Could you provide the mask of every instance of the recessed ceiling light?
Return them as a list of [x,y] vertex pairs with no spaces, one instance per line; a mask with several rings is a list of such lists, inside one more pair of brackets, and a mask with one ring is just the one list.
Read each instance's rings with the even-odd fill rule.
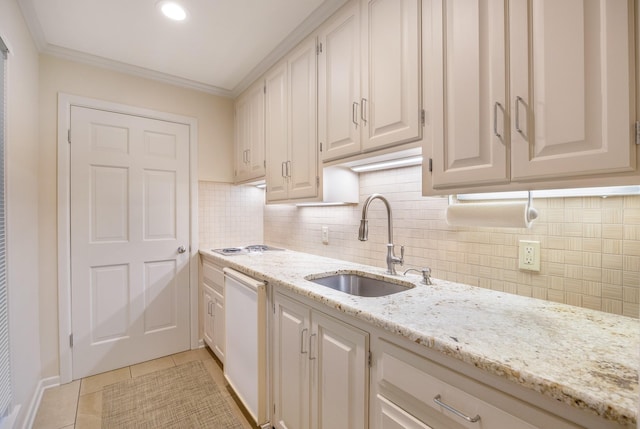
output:
[[177,2],[173,1],[163,1],[158,2],[158,6],[163,14],[170,19],[178,21],[181,21],[185,19],[187,15],[185,8]]

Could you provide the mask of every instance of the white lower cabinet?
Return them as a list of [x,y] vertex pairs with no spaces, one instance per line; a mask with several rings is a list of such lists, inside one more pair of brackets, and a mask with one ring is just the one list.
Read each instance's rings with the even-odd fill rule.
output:
[[202,308],[204,331],[203,336],[205,342],[224,364],[225,351],[225,330],[224,285],[224,275],[221,267],[203,258],[202,263],[202,281],[201,279],[203,298],[202,302],[203,308]]
[[490,429],[567,429],[580,427],[495,389],[447,368],[422,356],[384,340],[379,340],[374,351],[372,375],[375,379],[374,383],[372,428],[383,429],[408,428],[421,428],[456,429],[461,428]]
[[332,429],[336,428],[353,429],[364,429],[368,427],[368,350],[369,334],[277,292],[275,298],[275,316],[273,345],[274,367],[274,411],[273,426],[280,429]]

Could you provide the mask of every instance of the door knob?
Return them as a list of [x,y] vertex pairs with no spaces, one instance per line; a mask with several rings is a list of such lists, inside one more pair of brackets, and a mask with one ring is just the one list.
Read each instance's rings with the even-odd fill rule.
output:
[[186,250],[185,246],[180,246],[179,248],[178,246],[177,252],[181,254],[186,252]]

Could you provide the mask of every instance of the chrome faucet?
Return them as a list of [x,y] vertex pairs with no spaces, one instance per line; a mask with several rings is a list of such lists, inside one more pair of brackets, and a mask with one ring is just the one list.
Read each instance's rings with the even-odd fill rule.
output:
[[387,263],[387,274],[397,275],[395,267],[396,264],[403,265],[404,261],[404,246],[401,246],[401,254],[400,258],[396,257],[394,251],[392,216],[390,204],[386,198],[380,194],[371,194],[365,201],[363,206],[362,217],[359,229],[359,234],[358,239],[361,241],[368,241],[368,221],[367,217],[368,207],[374,199],[380,199],[386,206],[388,222],[388,237],[386,263]]

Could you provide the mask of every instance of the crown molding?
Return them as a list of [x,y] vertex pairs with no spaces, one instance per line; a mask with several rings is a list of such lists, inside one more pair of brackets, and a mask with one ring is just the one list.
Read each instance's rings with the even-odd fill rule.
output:
[[351,0],[328,0],[324,2],[295,29],[273,50],[255,67],[236,85],[232,92],[234,98],[238,96],[265,73],[290,51],[301,42],[344,5]]
[[54,45],[48,43],[31,0],[17,0],[21,9],[29,30],[40,53],[60,58],[132,75],[228,98],[235,98],[239,95],[297,45],[315,30],[349,0],[328,0],[323,3],[311,14],[255,67],[231,90],[176,76],[86,53]]

